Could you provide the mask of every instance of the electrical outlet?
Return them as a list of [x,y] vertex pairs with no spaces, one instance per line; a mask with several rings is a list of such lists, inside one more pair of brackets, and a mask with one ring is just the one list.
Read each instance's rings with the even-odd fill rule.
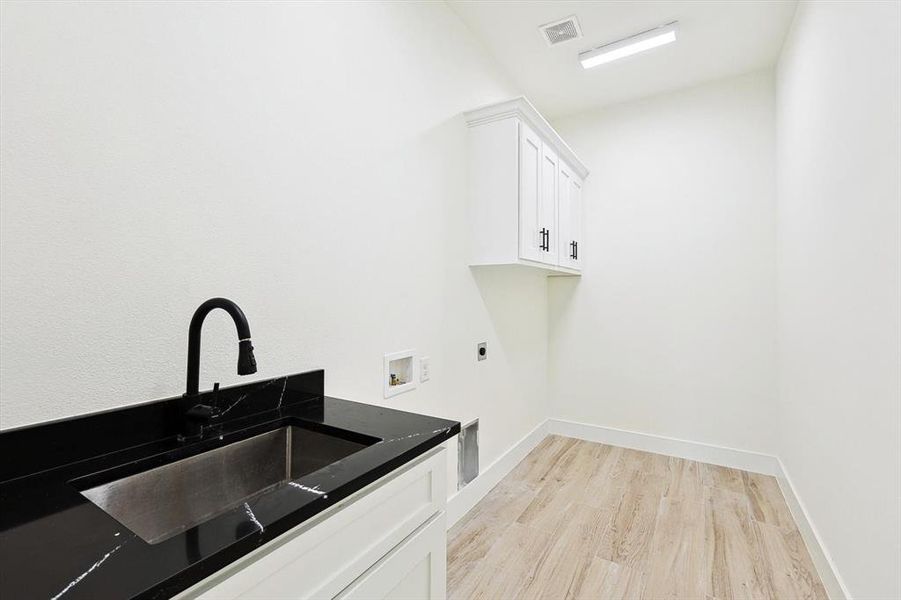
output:
[[478,361],[487,360],[487,342],[480,342],[477,347],[477,357]]
[[422,357],[420,361],[420,382],[427,382],[430,378],[430,357]]

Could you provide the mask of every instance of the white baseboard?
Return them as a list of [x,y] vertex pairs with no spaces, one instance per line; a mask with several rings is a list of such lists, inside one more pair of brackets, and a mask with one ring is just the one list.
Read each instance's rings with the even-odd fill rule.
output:
[[776,477],[782,492],[809,552],[823,584],[831,600],[850,600],[851,596],[832,560],[831,556],[823,542],[816,528],[811,520],[803,502],[797,493],[790,477],[783,463],[777,459],[779,464],[779,473]]
[[544,421],[481,472],[475,479],[448,499],[446,512],[447,516],[447,524],[448,530],[486,495],[493,488],[533,449],[547,436],[548,421]]
[[774,456],[749,451],[649,434],[558,419],[548,419],[549,433],[622,447],[650,452],[775,476],[782,473],[778,459]]

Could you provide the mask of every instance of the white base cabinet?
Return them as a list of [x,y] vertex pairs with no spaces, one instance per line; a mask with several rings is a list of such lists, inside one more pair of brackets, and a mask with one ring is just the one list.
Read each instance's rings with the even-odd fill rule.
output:
[[419,600],[441,600],[446,596],[446,461],[444,447],[439,447],[384,477],[177,596],[181,600],[201,600],[343,598],[350,599],[415,598]]
[[370,600],[374,598],[396,600],[417,600],[446,597],[446,516],[441,512],[398,546],[338,595],[340,600]]
[[581,270],[582,212],[582,185],[589,171],[561,138],[525,98],[519,98],[467,112],[464,116],[469,127],[469,202],[471,223],[470,264],[474,266],[515,264],[535,267],[557,274],[579,274]]

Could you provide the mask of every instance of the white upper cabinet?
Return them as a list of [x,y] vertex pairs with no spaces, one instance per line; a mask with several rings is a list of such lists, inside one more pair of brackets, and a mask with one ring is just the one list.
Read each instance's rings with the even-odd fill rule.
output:
[[580,243],[581,239],[582,183],[589,172],[562,139],[524,97],[477,109],[463,114],[469,127],[469,201],[471,226],[470,245],[470,265],[524,265],[543,269],[556,274],[579,274],[581,266]]

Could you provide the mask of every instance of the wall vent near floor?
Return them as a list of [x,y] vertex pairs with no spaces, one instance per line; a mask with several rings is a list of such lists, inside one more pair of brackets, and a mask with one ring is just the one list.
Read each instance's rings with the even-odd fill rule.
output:
[[479,472],[479,445],[478,436],[479,422],[477,418],[461,427],[461,431],[458,437],[458,475],[457,490],[461,489],[478,476]]
[[540,26],[539,30],[549,46],[560,44],[575,39],[582,38],[582,32],[578,20],[576,16],[572,15],[564,19]]

